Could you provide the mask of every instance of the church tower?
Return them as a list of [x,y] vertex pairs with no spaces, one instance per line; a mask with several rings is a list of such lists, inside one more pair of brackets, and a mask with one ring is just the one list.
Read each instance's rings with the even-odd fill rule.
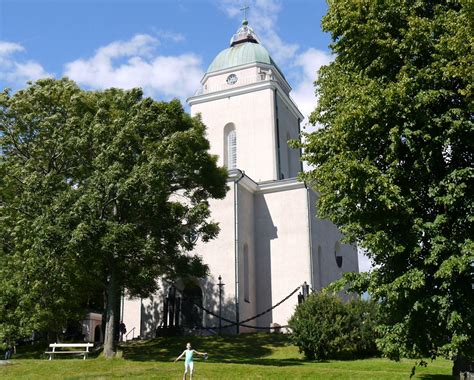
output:
[[230,47],[220,52],[210,65],[201,82],[202,88],[192,97],[188,99],[192,115],[201,114],[203,122],[207,127],[212,153],[220,156],[220,164],[230,169],[240,169],[257,182],[296,177],[301,169],[300,151],[288,148],[288,140],[299,138],[299,126],[303,116],[289,96],[291,89],[283,74],[263,46],[245,19],[241,26],[230,40]]

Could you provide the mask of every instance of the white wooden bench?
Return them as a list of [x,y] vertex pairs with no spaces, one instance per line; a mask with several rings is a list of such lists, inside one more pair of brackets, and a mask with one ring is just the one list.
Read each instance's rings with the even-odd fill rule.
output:
[[[65,354],[82,355],[84,360],[86,359],[89,353],[89,349],[95,345],[92,343],[53,343],[48,346],[50,350],[45,352],[45,353],[49,355],[49,360],[52,360],[55,354]],[[83,350],[69,350],[69,348],[74,348],[81,349]],[[62,350],[60,349],[66,348],[66,350]]]

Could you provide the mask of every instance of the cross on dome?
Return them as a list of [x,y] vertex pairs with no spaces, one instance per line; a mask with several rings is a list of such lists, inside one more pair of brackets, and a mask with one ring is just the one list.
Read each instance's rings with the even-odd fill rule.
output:
[[230,46],[232,47],[238,44],[246,42],[256,43],[259,44],[260,42],[257,36],[253,30],[249,25],[248,27],[247,12],[250,6],[245,6],[240,9],[244,13],[244,17],[241,26],[233,36],[230,42]]
[[250,8],[248,7],[250,6],[246,5],[244,6],[239,10],[243,11],[244,14],[243,21],[247,21],[247,10]]

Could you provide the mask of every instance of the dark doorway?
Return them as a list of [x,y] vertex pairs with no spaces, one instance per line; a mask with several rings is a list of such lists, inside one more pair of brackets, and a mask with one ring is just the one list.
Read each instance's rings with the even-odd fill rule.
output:
[[202,291],[200,287],[194,284],[190,284],[185,287],[183,291],[183,295],[181,307],[182,326],[187,328],[202,327],[203,312],[201,308],[196,305],[202,305],[203,298]]
[[94,333],[94,342],[99,343],[101,342],[101,325],[97,325],[95,328]]

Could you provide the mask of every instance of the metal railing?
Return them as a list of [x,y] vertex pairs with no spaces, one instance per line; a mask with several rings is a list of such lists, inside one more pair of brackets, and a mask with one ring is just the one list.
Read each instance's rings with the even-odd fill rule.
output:
[[131,340],[135,339],[134,338],[135,327],[133,327],[130,331],[126,333],[124,337],[124,341],[128,341],[129,340],[128,338],[129,334],[133,333],[132,334],[132,336]]

